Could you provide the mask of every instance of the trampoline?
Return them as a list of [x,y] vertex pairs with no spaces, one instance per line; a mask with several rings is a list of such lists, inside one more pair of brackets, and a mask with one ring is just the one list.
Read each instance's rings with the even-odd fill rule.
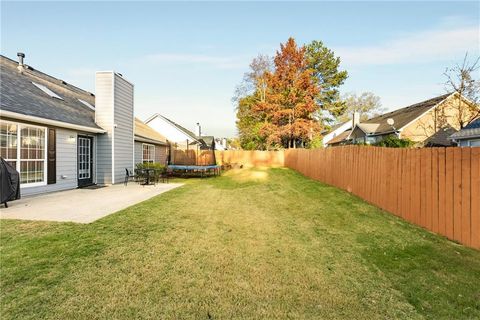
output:
[[168,165],[168,169],[169,169],[174,173],[176,173],[182,175],[195,175],[203,177],[205,176],[214,175],[212,176],[220,175],[221,167],[220,165],[203,165],[205,166],[197,165]]

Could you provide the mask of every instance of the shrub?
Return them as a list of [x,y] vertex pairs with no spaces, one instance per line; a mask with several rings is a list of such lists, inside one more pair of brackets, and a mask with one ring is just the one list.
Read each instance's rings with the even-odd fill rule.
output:
[[391,135],[372,145],[382,147],[401,148],[405,148],[412,147],[415,143],[409,139],[403,139],[396,137],[398,136]]
[[[136,165],[136,169],[142,170],[143,169],[154,169],[154,179],[158,181],[158,178],[159,180],[161,174],[166,170],[166,166],[160,163],[137,163]],[[142,178],[144,177],[143,173],[139,172],[135,172],[138,177]]]
[[164,170],[166,166],[160,163],[137,163],[136,165],[136,169],[151,169],[160,170]]
[[310,149],[324,148],[323,147],[323,137],[320,135],[316,135],[307,145],[306,147]]

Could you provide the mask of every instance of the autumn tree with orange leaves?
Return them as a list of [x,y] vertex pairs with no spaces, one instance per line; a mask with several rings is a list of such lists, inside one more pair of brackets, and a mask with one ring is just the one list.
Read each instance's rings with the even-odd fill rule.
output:
[[296,147],[298,143],[303,146],[305,142],[310,140],[320,129],[319,123],[313,118],[314,113],[318,108],[315,102],[315,98],[319,91],[312,78],[312,70],[307,68],[305,56],[306,47],[297,47],[294,38],[289,38],[286,44],[282,44],[274,59],[275,72],[269,72],[265,73],[266,86],[265,99],[254,106],[253,110],[263,115],[264,122],[259,133],[264,136],[268,147]]
[[336,89],[347,76],[345,71],[338,72],[339,59],[334,57],[333,52],[324,47],[321,42],[313,42],[308,46],[298,46],[293,38],[289,38],[287,42],[281,45],[273,60],[273,66],[269,65],[268,57],[262,56],[256,57],[250,66],[251,72],[245,74],[243,85],[238,86],[234,100],[237,105],[237,127],[239,131],[239,139],[243,149],[269,149],[307,147],[311,145],[312,140],[319,135],[324,121],[318,116],[323,110],[332,111],[334,106],[336,111],[340,109],[335,100]]

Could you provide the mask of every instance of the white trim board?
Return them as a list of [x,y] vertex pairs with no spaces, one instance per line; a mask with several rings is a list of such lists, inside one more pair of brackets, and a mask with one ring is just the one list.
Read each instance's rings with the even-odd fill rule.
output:
[[37,123],[44,125],[49,125],[57,127],[65,128],[94,133],[104,133],[107,131],[100,129],[79,125],[53,120],[43,118],[34,116],[26,115],[14,112],[2,110],[0,112],[0,116],[17,120],[21,120],[26,121]]

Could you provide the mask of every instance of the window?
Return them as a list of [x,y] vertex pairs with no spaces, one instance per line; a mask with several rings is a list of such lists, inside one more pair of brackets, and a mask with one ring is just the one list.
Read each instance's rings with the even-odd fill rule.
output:
[[142,162],[145,163],[154,163],[155,155],[155,146],[153,145],[147,144],[143,144]]
[[82,100],[83,99],[78,99],[79,101],[80,102],[86,106],[93,110],[95,110],[95,107],[86,101]]
[[470,146],[473,147],[480,147],[480,139],[473,139],[475,140],[470,140]]
[[20,172],[20,184],[32,186],[45,184],[46,180],[46,129],[41,127],[12,123],[3,121],[0,125],[0,155]]
[[9,163],[16,168],[17,166],[17,148],[18,134],[17,125],[15,124],[4,122],[2,121],[0,128],[0,156],[6,160]]
[[31,83],[34,85],[45,93],[49,95],[50,97],[55,98],[62,100],[64,99],[58,95],[45,86],[34,82]]

